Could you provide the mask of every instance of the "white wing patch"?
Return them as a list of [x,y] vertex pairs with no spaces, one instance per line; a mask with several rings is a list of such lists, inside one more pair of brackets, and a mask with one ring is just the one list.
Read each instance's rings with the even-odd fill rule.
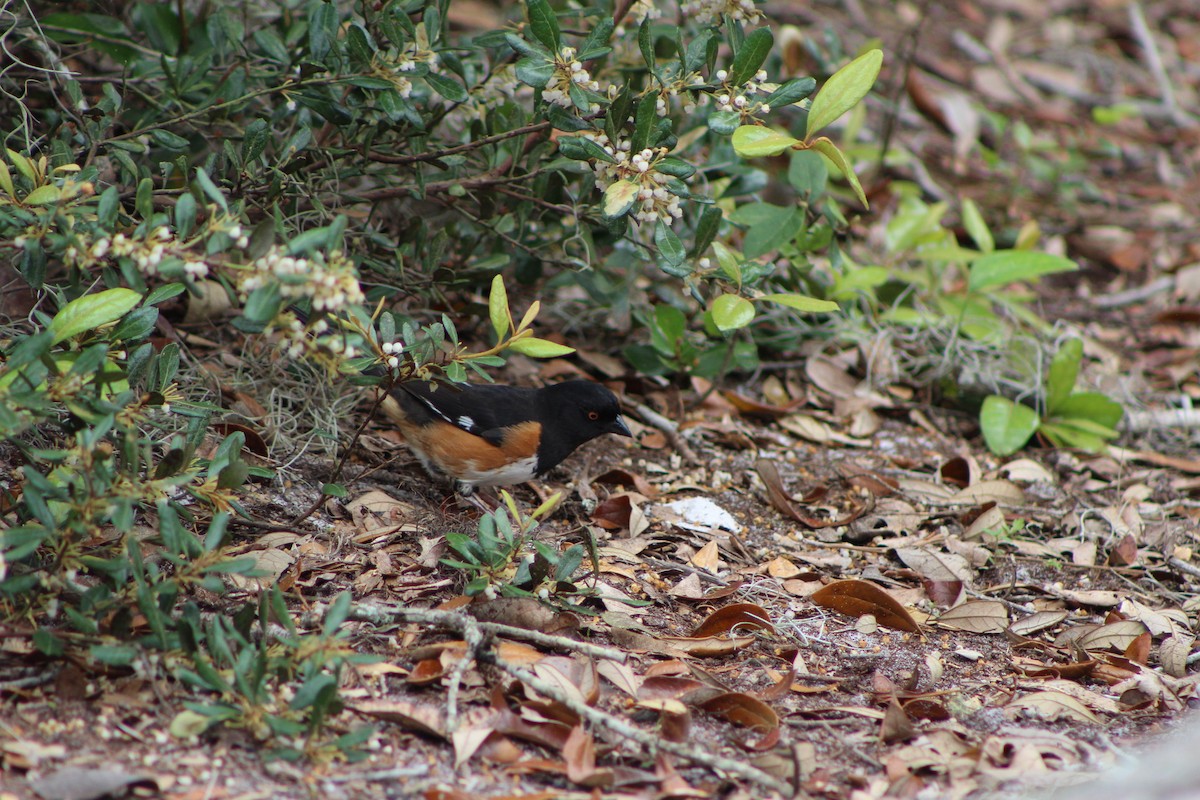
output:
[[462,415],[454,422],[457,426],[465,430],[473,432],[476,426],[475,422],[470,416]]

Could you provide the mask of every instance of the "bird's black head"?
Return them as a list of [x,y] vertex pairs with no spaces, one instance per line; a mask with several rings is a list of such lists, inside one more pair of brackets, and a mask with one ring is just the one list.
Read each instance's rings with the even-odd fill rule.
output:
[[607,432],[627,437],[632,435],[623,418],[617,397],[607,387],[585,380],[574,380],[548,386],[540,391],[540,417],[543,424],[543,445],[539,453],[539,469],[544,471],[558,464],[579,446]]

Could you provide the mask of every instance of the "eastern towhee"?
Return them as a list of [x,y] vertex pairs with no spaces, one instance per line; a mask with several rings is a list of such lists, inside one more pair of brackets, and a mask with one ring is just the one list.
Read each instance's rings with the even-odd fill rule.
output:
[[583,444],[605,433],[632,436],[621,415],[617,397],[607,388],[586,380],[573,380],[536,389],[492,384],[458,384],[411,380],[395,385],[380,406],[386,415],[396,423],[411,450],[429,471],[451,477],[462,495],[469,496],[477,487],[504,486],[521,483],[548,472]]

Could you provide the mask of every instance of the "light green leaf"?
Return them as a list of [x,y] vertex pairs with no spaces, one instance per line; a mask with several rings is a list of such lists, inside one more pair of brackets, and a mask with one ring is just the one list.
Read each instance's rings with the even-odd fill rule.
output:
[[190,739],[198,736],[210,727],[220,721],[215,717],[209,717],[188,709],[180,712],[174,717],[169,726],[169,732],[175,737],[181,739]]
[[710,309],[713,322],[721,332],[726,332],[744,327],[753,321],[755,314],[753,304],[748,300],[737,295],[725,293],[719,296],[712,303]]
[[638,184],[629,180],[621,180],[613,183],[604,192],[603,211],[607,217],[617,217],[623,215],[632,207],[638,196],[640,189]]
[[985,253],[991,253],[995,248],[994,239],[976,203],[969,198],[964,198],[962,202],[962,218],[965,229],[980,250]]
[[986,444],[993,453],[999,456],[1011,455],[1023,447],[1038,429],[1041,422],[1033,409],[997,395],[991,395],[984,400],[980,413],[980,423]]
[[736,153],[743,158],[754,158],[778,155],[796,144],[800,144],[800,140],[778,131],[763,126],[743,125],[735,130],[732,137],[732,143]]
[[1048,371],[1046,385],[1046,410],[1048,415],[1056,415],[1061,405],[1070,395],[1075,386],[1082,358],[1083,348],[1082,340],[1071,339],[1063,343],[1052,359]]
[[972,291],[980,291],[987,288],[1036,278],[1043,275],[1077,270],[1078,266],[1071,260],[1061,256],[1018,250],[1000,250],[983,256],[972,263],[969,271],[968,288]]
[[881,68],[883,55],[881,50],[874,49],[858,57],[831,76],[812,101],[807,120],[806,139],[811,137],[858,103],[870,91]]
[[27,205],[49,205],[58,202],[63,194],[57,185],[46,184],[35,189],[27,195],[23,202]]
[[496,275],[493,279],[489,296],[489,317],[499,342],[508,334],[510,316],[509,303],[505,287],[501,275]]
[[808,296],[790,293],[764,295],[756,299],[763,301],[779,304],[808,313],[826,313],[838,310],[837,303]]
[[84,296],[70,302],[57,313],[49,325],[49,330],[53,332],[53,343],[56,344],[79,334],[116,321],[135,307],[141,300],[141,296],[138,292],[125,288],[116,288]]
[[524,337],[513,341],[510,345],[510,349],[518,353],[535,358],[551,358],[564,356],[575,352],[576,349],[547,340],[535,337]]
[[831,140],[825,137],[821,137],[811,143],[811,148],[825,156],[849,183],[857,198],[865,207],[869,207],[865,194],[857,177],[852,167],[844,155]]
[[1099,427],[1096,431],[1104,430],[1112,432],[1120,422],[1124,412],[1121,404],[1097,392],[1074,393],[1059,403],[1054,413],[1055,420],[1061,422],[1068,419],[1080,426],[1089,423]]

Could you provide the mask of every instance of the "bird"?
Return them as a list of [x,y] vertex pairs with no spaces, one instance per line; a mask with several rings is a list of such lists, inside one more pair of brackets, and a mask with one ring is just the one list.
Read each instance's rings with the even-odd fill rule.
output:
[[607,433],[632,437],[614,393],[605,387],[589,380],[572,380],[536,388],[496,384],[458,384],[417,379],[398,382],[380,404],[384,414],[396,424],[408,447],[431,474],[450,477],[461,495],[468,498],[480,487],[501,487],[527,482],[548,472],[583,444]]

